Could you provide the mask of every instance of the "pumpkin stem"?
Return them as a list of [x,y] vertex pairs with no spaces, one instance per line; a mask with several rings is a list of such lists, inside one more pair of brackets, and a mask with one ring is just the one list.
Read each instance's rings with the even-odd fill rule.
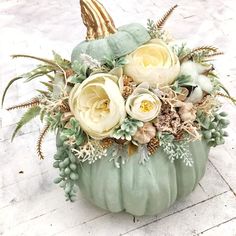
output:
[[111,34],[113,34],[117,31],[115,27],[114,23],[111,17],[101,3],[100,3],[96,0],[80,0],[81,10],[81,14],[83,21],[84,24],[87,28],[87,35],[86,39],[88,40],[92,40],[96,39],[103,38]]

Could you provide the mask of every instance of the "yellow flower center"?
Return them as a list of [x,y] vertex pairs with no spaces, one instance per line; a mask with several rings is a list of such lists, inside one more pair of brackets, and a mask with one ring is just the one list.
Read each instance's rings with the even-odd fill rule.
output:
[[141,103],[140,107],[140,111],[143,112],[149,112],[154,109],[154,105],[151,101],[145,100],[144,99]]
[[101,111],[102,112],[109,112],[110,111],[109,104],[109,100],[107,99],[103,99],[99,101],[98,101],[96,105],[96,109]]

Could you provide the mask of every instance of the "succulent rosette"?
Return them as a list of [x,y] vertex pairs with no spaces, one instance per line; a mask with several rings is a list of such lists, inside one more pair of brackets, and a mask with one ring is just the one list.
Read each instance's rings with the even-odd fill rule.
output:
[[176,7],[171,8],[158,23],[148,19],[147,28],[137,23],[128,24],[117,28],[109,14],[97,0],[80,0],[83,22],[87,28],[86,40],[78,44],[73,50],[71,60],[64,59],[54,52],[54,58],[50,60],[39,57],[24,55],[17,55],[13,57],[26,57],[39,60],[41,64],[31,71],[11,80],[3,93],[3,104],[7,90],[15,81],[26,78],[26,82],[44,76],[41,82],[46,88],[37,90],[38,94],[31,100],[7,109],[29,108],[18,123],[12,137],[27,123],[38,115],[46,126],[41,132],[37,144],[37,154],[43,160],[42,142],[45,135],[49,130],[57,133],[56,141],[57,149],[53,166],[59,170],[59,177],[54,181],[64,189],[67,200],[74,201],[76,196],[76,189],[78,185],[85,196],[98,206],[113,212],[125,210],[134,215],[155,215],[167,208],[176,200],[189,194],[197,185],[204,173],[210,147],[214,147],[223,143],[228,134],[225,130],[229,123],[226,112],[220,112],[219,96],[227,98],[236,103],[234,99],[220,81],[212,63],[213,57],[222,54],[216,47],[204,46],[191,49],[186,44],[178,45],[163,28],[165,22]]

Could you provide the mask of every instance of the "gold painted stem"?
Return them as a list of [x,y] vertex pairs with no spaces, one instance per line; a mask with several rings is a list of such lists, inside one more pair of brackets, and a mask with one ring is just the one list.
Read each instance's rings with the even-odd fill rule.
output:
[[81,14],[83,21],[84,24],[87,28],[87,35],[86,39],[88,40],[92,40],[96,39],[103,38],[111,34],[113,34],[117,31],[115,27],[114,23],[111,17],[101,3],[100,3],[96,0],[80,0],[81,10]]

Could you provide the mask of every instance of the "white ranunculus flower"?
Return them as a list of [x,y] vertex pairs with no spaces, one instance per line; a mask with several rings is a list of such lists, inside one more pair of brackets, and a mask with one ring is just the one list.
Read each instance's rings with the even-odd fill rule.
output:
[[174,82],[180,71],[180,64],[178,58],[174,53],[170,47],[164,42],[157,39],[153,39],[147,44],[143,45],[136,49],[136,50],[126,57],[127,63],[124,68],[125,74],[133,78],[136,83],[148,82],[150,85],[152,84],[160,86],[164,86],[172,84]]
[[149,85],[147,83],[143,83],[137,87],[134,91],[128,98],[126,102],[126,110],[129,115],[133,118],[141,121],[146,122],[150,121],[157,117],[160,111],[161,106],[161,102],[157,95],[152,92],[148,89]]
[[81,83],[75,86],[70,93],[69,99],[69,103],[71,110],[75,117],[79,122],[83,130],[89,135],[95,139],[102,139],[109,136],[114,130],[116,128],[122,123],[126,116],[124,101],[118,86],[117,82],[118,78],[114,75],[102,73],[98,73],[91,76]]

